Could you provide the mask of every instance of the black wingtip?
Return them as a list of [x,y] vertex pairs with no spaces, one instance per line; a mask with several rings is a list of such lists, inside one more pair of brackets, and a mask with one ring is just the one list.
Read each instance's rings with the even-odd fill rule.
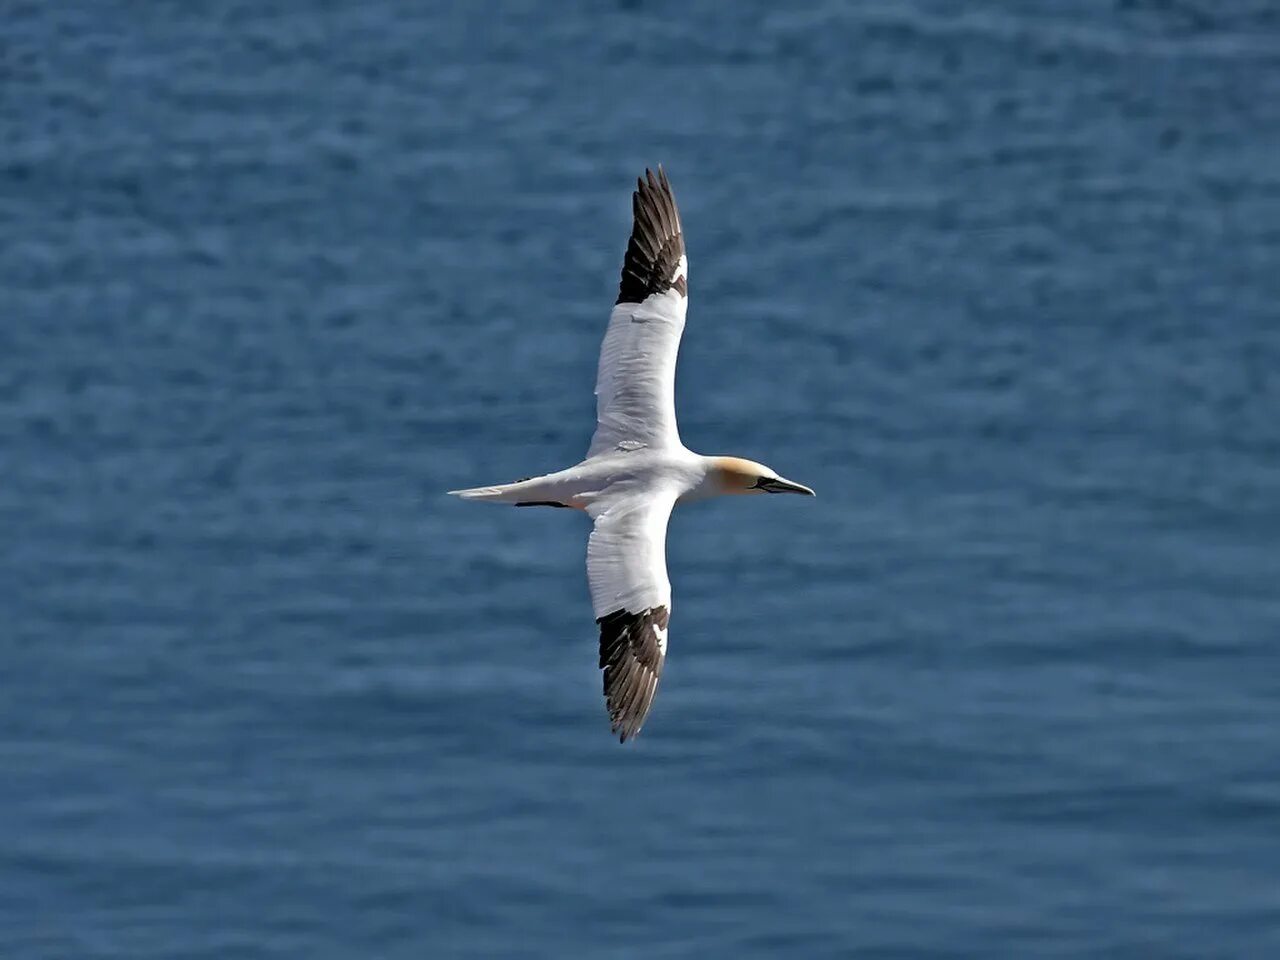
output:
[[651,708],[665,658],[665,636],[669,621],[668,607],[660,605],[636,613],[620,610],[599,619],[600,635],[599,665],[603,671],[603,689],[612,732],[624,743],[639,733]]
[[676,276],[679,262],[685,251],[678,209],[663,167],[659,163],[657,175],[647,166],[642,177],[638,177],[633,195],[633,228],[623,264],[617,303],[641,303],[649,296],[674,288],[683,296],[688,294],[684,275]]

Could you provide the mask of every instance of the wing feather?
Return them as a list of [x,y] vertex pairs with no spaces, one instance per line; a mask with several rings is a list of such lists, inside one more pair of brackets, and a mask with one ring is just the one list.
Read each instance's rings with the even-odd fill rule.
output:
[[603,689],[613,731],[623,742],[639,732],[652,705],[665,660],[672,595],[665,562],[666,528],[677,493],[664,491],[659,493],[632,494],[591,510],[596,522],[588,544],[588,576],[600,637],[599,665],[603,672]]
[[633,228],[622,267],[618,296],[601,349],[597,380],[597,427],[587,456],[640,446],[665,447],[680,445],[674,406],[675,365],[687,309],[687,261],[678,210],[665,172],[660,168],[656,177],[647,169],[633,196]]

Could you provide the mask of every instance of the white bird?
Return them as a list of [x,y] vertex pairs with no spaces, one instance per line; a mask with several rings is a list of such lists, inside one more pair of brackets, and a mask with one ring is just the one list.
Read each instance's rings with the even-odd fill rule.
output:
[[450,491],[461,498],[528,506],[566,507],[584,511],[595,521],[587,549],[588,580],[600,636],[600,658],[605,698],[613,732],[624,742],[639,731],[650,709],[665,660],[672,603],[665,558],[666,529],[673,506],[725,494],[793,493],[813,496],[813,490],[783,478],[767,466],[743,458],[694,454],[683,445],[678,433],[674,403],[675,365],[686,314],[688,267],[680,219],[667,177],[660,166],[656,177],[647,169],[633,196],[633,228],[623,264],[619,291],[600,353],[596,388],[597,426],[585,460],[568,469],[503,485]]

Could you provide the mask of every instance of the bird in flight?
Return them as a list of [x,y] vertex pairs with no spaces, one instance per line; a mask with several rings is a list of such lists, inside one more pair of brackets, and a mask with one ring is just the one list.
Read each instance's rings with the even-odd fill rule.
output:
[[464,499],[528,506],[571,508],[586,512],[594,523],[587,550],[588,579],[599,636],[604,695],[613,732],[624,742],[638,733],[649,712],[665,660],[672,601],[665,557],[666,528],[673,506],[726,494],[792,493],[813,496],[812,489],[783,478],[768,466],[738,457],[697,455],[683,446],[677,428],[674,400],[675,363],[686,316],[688,267],[680,218],[668,179],[660,166],[656,177],[647,169],[633,196],[633,227],[622,268],[619,292],[601,348],[597,377],[597,426],[585,459],[567,469],[502,485],[449,491]]

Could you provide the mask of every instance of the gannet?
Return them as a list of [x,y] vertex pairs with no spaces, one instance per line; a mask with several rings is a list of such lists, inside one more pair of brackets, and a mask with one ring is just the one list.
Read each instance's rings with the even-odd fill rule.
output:
[[584,461],[563,470],[502,485],[448,491],[464,499],[528,506],[570,508],[584,511],[594,523],[587,550],[588,581],[599,635],[599,665],[603,671],[604,696],[613,733],[624,742],[639,732],[650,710],[666,656],[672,599],[665,558],[666,529],[673,506],[727,494],[793,493],[813,496],[814,490],[784,478],[765,465],[741,457],[696,455],[684,446],[678,433],[674,401],[675,366],[687,308],[688,265],[679,213],[667,178],[660,165],[656,178],[647,168],[633,195],[633,226],[622,268],[620,286],[600,352],[597,377],[597,425]]

